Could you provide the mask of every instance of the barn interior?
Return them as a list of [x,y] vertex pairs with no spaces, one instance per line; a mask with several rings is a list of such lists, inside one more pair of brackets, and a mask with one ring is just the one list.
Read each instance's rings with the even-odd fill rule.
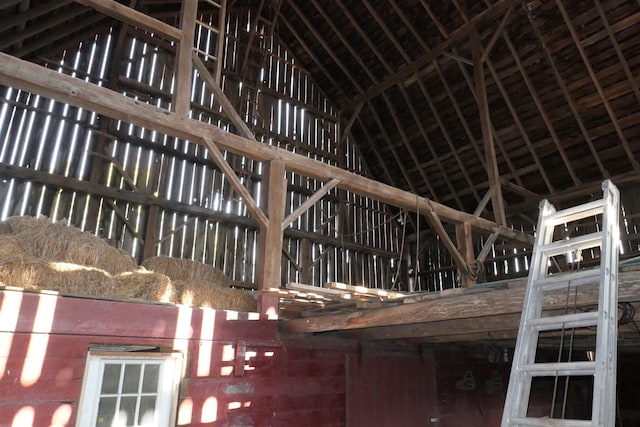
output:
[[[559,210],[599,200],[611,182],[619,191],[616,293],[617,394],[613,384],[615,425],[640,426],[637,397],[640,327],[634,315],[640,301],[640,38],[640,2],[625,0],[344,1],[340,0],[5,0],[0,3],[0,377],[0,426],[379,426],[498,426],[501,422],[534,248],[544,200]],[[534,381],[526,407],[538,417],[590,419],[598,392],[592,380],[558,375],[551,381]],[[594,326],[540,334],[537,344],[539,359],[587,362],[600,347]],[[598,306],[598,293],[570,286],[543,309],[583,314]],[[604,249],[562,253],[548,263],[550,275],[599,267]],[[604,213],[563,223],[552,234],[561,240],[603,231]],[[147,390],[148,384],[165,384],[168,393]],[[140,379],[136,391],[127,391],[128,377]]]

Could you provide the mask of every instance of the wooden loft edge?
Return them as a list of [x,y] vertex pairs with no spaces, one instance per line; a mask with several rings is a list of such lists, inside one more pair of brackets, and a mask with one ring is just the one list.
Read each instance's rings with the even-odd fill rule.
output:
[[[482,325],[485,318],[501,318],[505,321],[520,317],[524,294],[524,285],[508,289],[438,298],[395,306],[313,317],[286,320],[284,328],[289,333],[311,333],[337,331],[351,331],[343,337],[371,339],[376,335],[376,327],[381,335],[376,339],[406,338],[444,334],[448,327],[450,335],[465,333],[465,328],[470,332],[486,332],[485,328],[493,329],[498,328],[499,324]],[[633,302],[640,301],[640,270],[619,272],[619,302]],[[595,287],[581,287],[578,292],[576,306],[588,306],[597,303],[598,293]],[[545,298],[545,309],[564,309],[566,301],[564,289],[554,293],[550,292]],[[517,322],[513,326],[517,331]]]

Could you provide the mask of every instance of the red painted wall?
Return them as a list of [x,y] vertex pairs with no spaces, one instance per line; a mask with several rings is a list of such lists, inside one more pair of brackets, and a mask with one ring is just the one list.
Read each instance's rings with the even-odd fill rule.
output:
[[[280,342],[277,333],[277,322],[263,317],[250,319],[248,314],[170,306],[63,297],[52,295],[6,290],[0,292],[0,427],[70,426],[74,425],[88,346],[92,343],[118,343],[160,345],[187,351],[186,375],[181,385],[178,425],[199,426],[345,426],[345,348],[312,348],[303,342]],[[238,349],[246,351],[247,357],[235,357]]]
[[396,427],[429,426],[431,419],[438,417],[434,378],[434,364],[431,356],[418,354],[417,351],[370,351],[366,347],[359,352],[349,355],[347,359],[348,386],[347,391],[347,417],[349,426],[357,427],[361,426]]
[[500,425],[505,390],[508,381],[509,365],[505,363],[488,363],[487,352],[483,350],[478,355],[455,347],[449,350],[445,345],[436,351],[432,349],[396,351],[373,351],[365,349],[358,354],[350,354],[347,359],[348,388],[347,418],[349,426],[406,427],[430,426],[437,427],[494,427]]

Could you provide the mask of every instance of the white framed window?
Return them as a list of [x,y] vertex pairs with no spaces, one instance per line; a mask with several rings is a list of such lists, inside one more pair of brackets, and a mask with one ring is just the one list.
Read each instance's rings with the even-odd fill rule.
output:
[[85,371],[76,423],[76,427],[175,427],[175,417],[182,364],[182,355],[178,353],[95,352],[89,350]]

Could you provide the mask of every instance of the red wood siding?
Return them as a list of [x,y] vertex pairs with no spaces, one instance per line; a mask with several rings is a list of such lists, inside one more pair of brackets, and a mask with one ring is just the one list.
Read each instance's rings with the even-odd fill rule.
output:
[[[5,290],[0,292],[0,427],[74,426],[88,346],[92,343],[118,343],[158,345],[187,351],[185,377],[181,384],[178,425],[191,426],[343,426],[345,422],[345,349],[311,348],[297,342],[281,343],[277,334],[277,322],[263,316],[252,321],[246,313],[238,314],[204,309],[63,297],[52,295]],[[245,351],[246,357],[235,357],[238,349]]]
[[438,415],[434,381],[434,360],[429,356],[425,357],[417,352],[372,352],[364,350],[358,354],[350,354],[347,359],[348,384],[347,393],[347,413],[348,425],[352,427],[368,426],[385,427],[396,427],[429,426],[432,419],[437,419]]

